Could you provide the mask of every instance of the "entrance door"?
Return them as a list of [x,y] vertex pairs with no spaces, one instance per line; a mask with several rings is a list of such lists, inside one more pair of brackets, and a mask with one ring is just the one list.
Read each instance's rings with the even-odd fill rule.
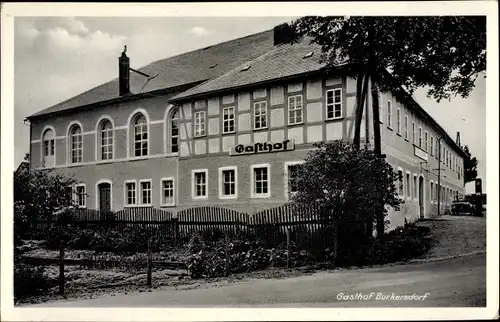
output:
[[421,219],[424,218],[424,191],[423,193],[424,185],[424,181],[423,177],[419,177],[418,197],[419,209],[420,217]]
[[111,193],[111,187],[109,183],[102,183],[98,185],[99,193],[99,210],[102,212],[109,212],[111,209],[110,205],[111,201],[111,196],[110,191]]

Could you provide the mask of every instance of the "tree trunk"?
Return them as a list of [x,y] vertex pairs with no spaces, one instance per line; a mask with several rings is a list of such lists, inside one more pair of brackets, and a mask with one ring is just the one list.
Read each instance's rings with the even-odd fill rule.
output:
[[[373,122],[374,134],[374,149],[375,155],[381,158],[382,157],[381,148],[380,117],[379,110],[379,105],[378,88],[377,83],[374,76],[371,77],[372,83],[371,91],[372,99]],[[376,221],[377,237],[381,237],[384,232],[384,221],[383,202],[382,200],[378,206],[377,204],[376,211]]]

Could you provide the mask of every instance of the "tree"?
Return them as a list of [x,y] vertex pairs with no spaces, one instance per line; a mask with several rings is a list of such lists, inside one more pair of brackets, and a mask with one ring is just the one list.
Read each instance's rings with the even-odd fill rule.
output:
[[[383,205],[388,205],[398,210],[402,201],[397,197],[395,182],[400,179],[398,174],[394,173],[392,168],[384,159],[380,158],[371,150],[366,149],[358,150],[351,143],[340,141],[316,144],[314,149],[307,156],[304,163],[298,166],[291,184],[297,187],[298,192],[290,197],[294,203],[307,206],[318,203],[325,211],[321,212],[324,221],[328,222],[346,219],[352,219],[366,222],[372,228],[378,201],[382,199]],[[373,230],[369,229],[367,233],[371,236]],[[384,207],[384,216],[388,213]]]
[[[307,35],[315,43],[321,46],[322,54],[322,61],[326,63],[326,70],[337,68],[340,63],[348,63],[342,68],[346,76],[356,78],[356,114],[353,140],[355,148],[360,149],[360,133],[362,117],[369,85],[371,86],[374,138],[374,150],[377,155],[381,156],[381,147],[378,93],[390,91],[402,102],[419,87],[428,87],[427,95],[437,100],[448,99],[453,95],[468,96],[473,89],[475,80],[486,69],[486,18],[471,16],[443,16],[411,17],[395,16],[393,17],[304,17],[292,22],[293,37],[292,42],[297,41]],[[380,204],[378,232],[383,232],[383,219]]]
[[21,172],[14,175],[14,222],[15,244],[18,245],[29,230],[29,225],[33,220],[40,219],[51,219],[59,213],[65,210],[76,206],[71,189],[77,183],[75,179],[64,176],[60,174],[52,174],[48,171],[39,171],[30,172]]
[[472,157],[472,156],[467,145],[465,145],[464,150],[468,157],[467,156],[464,160],[464,177],[465,183],[473,181],[477,178],[477,169],[478,161],[476,157]]

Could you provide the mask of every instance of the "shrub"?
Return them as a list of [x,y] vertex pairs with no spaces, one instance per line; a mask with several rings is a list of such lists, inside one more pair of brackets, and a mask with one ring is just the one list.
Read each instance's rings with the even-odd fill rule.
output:
[[55,281],[52,280],[46,275],[44,267],[36,267],[20,263],[15,263],[14,268],[14,296],[16,299],[24,297],[36,295],[47,291],[53,286],[55,285]]

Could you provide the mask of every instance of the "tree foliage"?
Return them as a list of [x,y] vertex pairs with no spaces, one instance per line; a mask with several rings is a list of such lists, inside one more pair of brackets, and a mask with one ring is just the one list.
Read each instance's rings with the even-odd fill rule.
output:
[[27,232],[30,221],[37,219],[50,219],[57,213],[69,208],[75,205],[73,195],[69,189],[77,183],[75,179],[59,174],[53,174],[46,171],[36,171],[32,172],[24,171],[14,175],[14,226],[16,243],[20,241],[21,237]]
[[464,159],[464,179],[466,183],[469,182],[473,181],[477,178],[478,172],[477,174],[477,169],[478,161],[476,157],[472,157],[472,156],[467,145],[464,148],[464,152],[469,156]]
[[[310,152],[306,158],[304,163],[299,166],[291,183],[297,187],[298,191],[291,196],[293,202],[303,205],[320,204],[338,219],[347,218],[357,218],[363,220],[375,220],[374,215],[379,207],[381,202],[397,210],[402,202],[397,196],[395,182],[400,179],[398,174],[394,173],[392,167],[383,159],[378,157],[372,150],[366,149],[356,150],[352,144],[341,141],[336,141],[329,143],[320,143],[315,145],[315,149]],[[384,209],[384,215],[388,211]]]
[[473,89],[475,80],[486,68],[486,18],[477,16],[435,16],[415,17],[396,16],[392,17],[303,17],[293,22],[292,27],[295,32],[295,41],[306,35],[311,37],[311,41],[322,47],[322,58],[328,67],[334,67],[343,62],[350,62],[346,67],[348,74],[355,75],[367,68],[372,69],[371,75],[383,92],[404,87],[410,94],[420,87],[427,87],[429,96],[437,100],[448,99],[453,95],[468,96]]

